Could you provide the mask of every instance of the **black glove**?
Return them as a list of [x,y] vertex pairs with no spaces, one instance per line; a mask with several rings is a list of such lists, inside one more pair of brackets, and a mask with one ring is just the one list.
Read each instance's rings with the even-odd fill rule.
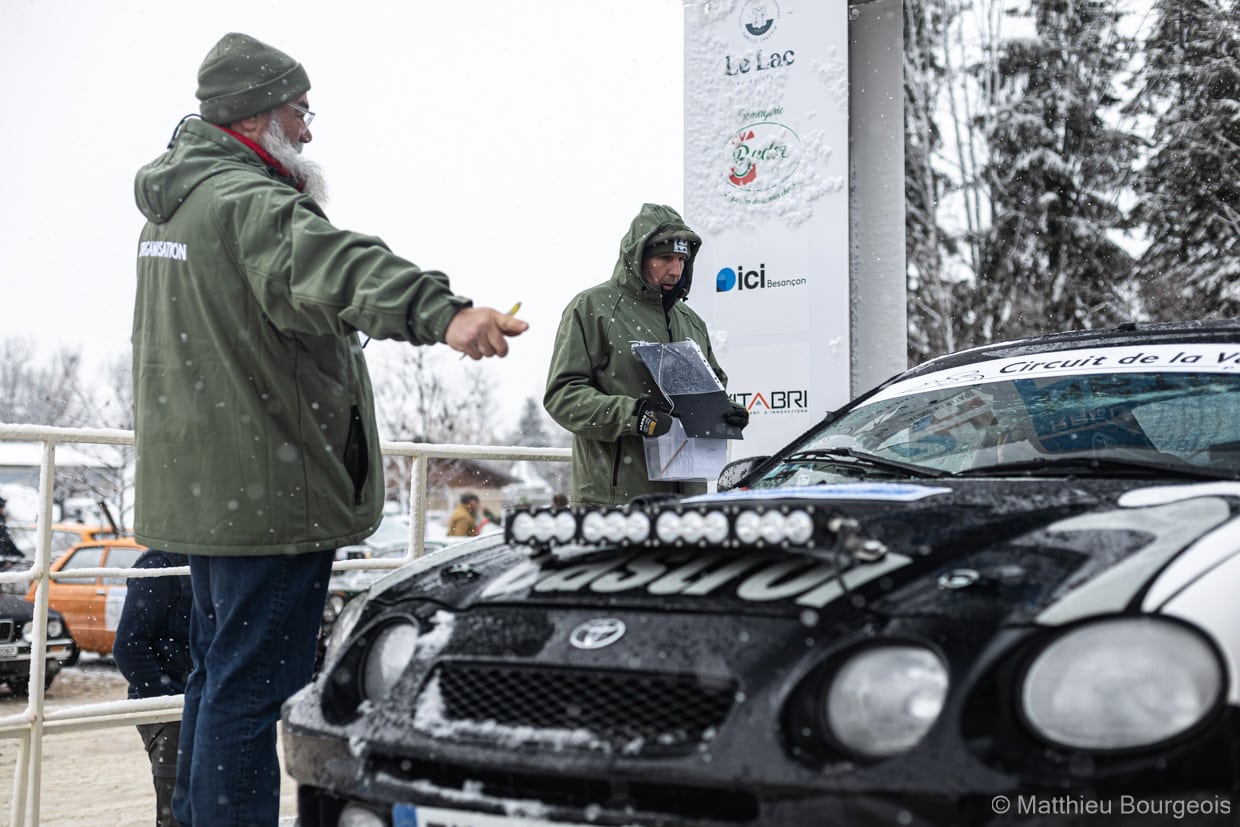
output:
[[732,402],[730,411],[724,415],[724,421],[731,426],[742,429],[746,427],[749,422],[750,416],[748,411],[742,404]]
[[651,397],[639,403],[638,414],[638,432],[644,437],[657,437],[666,434],[671,429],[672,419],[665,401],[658,397]]

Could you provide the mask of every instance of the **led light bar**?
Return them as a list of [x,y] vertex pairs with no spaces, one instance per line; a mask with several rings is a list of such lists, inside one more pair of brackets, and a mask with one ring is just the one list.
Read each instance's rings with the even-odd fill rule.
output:
[[803,503],[764,502],[760,504],[707,504],[609,508],[593,507],[552,508],[522,507],[508,513],[505,523],[505,538],[508,543],[548,549],[558,546],[686,546],[831,548],[836,542],[841,528],[827,513]]

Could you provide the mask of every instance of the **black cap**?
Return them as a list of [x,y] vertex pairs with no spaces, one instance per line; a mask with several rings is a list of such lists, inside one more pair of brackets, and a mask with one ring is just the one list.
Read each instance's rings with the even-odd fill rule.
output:
[[689,240],[684,238],[668,238],[647,244],[643,251],[643,259],[669,254],[675,254],[689,257],[691,248]]

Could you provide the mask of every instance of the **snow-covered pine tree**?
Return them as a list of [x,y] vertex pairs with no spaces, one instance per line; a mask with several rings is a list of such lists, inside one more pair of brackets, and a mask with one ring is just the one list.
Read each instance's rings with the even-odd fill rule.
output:
[[1150,243],[1136,265],[1149,318],[1160,320],[1238,315],[1240,306],[1240,138],[1240,4],[1220,5],[1225,0],[1157,0],[1154,5],[1154,24],[1145,43],[1146,60],[1141,75],[1141,88],[1130,109],[1155,118],[1149,161],[1137,178],[1138,202],[1131,215]]
[[1126,298],[1132,259],[1113,239],[1124,220],[1117,203],[1120,186],[1127,180],[1136,150],[1136,137],[1116,126],[1119,100],[1114,91],[1117,76],[1128,64],[1133,44],[1118,31],[1119,12],[1112,0],[1032,0],[1031,36],[1009,38],[1003,43],[998,67],[1000,88],[989,134],[990,154],[987,178],[993,215],[983,242],[983,255],[968,329],[961,332],[964,345],[1064,329],[1097,327],[1130,318]]
[[[548,417],[541,405],[534,397],[528,397],[525,401],[515,429],[508,438],[510,444],[523,447],[568,447],[571,442],[571,435]],[[535,471],[543,477],[557,493],[567,493],[570,484],[571,468],[570,463],[549,461],[531,463]]]
[[521,413],[515,429],[509,436],[510,444],[525,447],[545,447],[553,444],[547,430],[547,416],[534,397],[529,397],[524,402]]
[[904,0],[904,145],[906,206],[905,219],[908,338],[908,357],[912,365],[954,348],[951,286],[943,255],[946,241],[940,229],[938,212],[945,192],[953,184],[934,162],[944,143],[936,112],[948,74],[944,57],[949,25],[957,10],[942,0]]

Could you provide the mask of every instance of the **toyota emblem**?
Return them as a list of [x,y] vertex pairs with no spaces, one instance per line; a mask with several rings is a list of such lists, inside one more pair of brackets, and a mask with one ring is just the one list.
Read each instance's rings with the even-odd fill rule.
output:
[[618,641],[626,633],[626,627],[622,620],[611,618],[599,618],[582,623],[571,632],[569,639],[571,645],[579,649],[590,650],[601,649]]

